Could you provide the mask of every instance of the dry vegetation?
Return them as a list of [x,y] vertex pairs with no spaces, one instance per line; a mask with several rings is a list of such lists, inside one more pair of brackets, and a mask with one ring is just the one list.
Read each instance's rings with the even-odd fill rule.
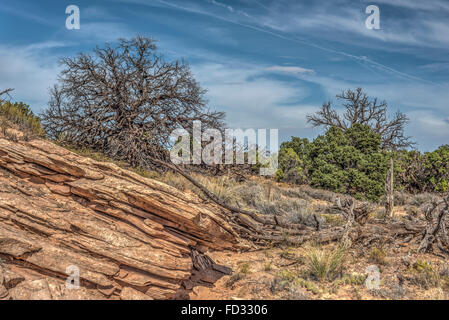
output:
[[[234,253],[216,252],[211,254],[216,261],[231,267],[234,271],[233,275],[224,277],[213,288],[197,287],[191,295],[193,299],[326,299],[449,299],[449,265],[445,257],[429,253],[418,253],[417,243],[397,243],[393,241],[381,241],[366,245],[362,243],[354,243],[349,249],[338,242],[323,244],[308,242],[302,245],[280,244],[267,245],[249,252]],[[311,188],[307,186],[294,186],[259,177],[224,176],[207,176],[193,173],[194,178],[215,194],[222,200],[239,207],[266,215],[286,216],[291,223],[298,223],[315,227],[318,219],[323,226],[331,227],[344,225],[346,220],[334,206],[334,200],[341,195],[328,191]],[[426,220],[422,210],[436,196],[431,194],[410,195],[397,194],[399,205],[395,209],[395,221]],[[160,173],[138,169],[133,169],[137,173],[146,177],[158,179],[183,191],[199,194],[205,201],[209,201],[205,195],[182,176],[173,172]],[[378,290],[367,290],[365,283],[367,275],[366,268],[372,265],[379,266],[381,282]],[[383,203],[374,204],[369,214],[369,219],[384,218]],[[113,161],[100,154],[84,150],[72,149],[72,151],[103,161]],[[126,164],[115,162],[121,166]]]
[[[233,268],[234,274],[221,280],[215,288],[199,288],[192,294],[192,298],[197,299],[215,298],[220,299],[368,299],[449,299],[449,265],[445,256],[437,253],[418,253],[419,238],[414,242],[398,242],[393,239],[384,239],[367,244],[356,242],[349,248],[338,242],[323,244],[310,242],[300,245],[278,244],[238,254],[232,253],[214,253],[214,258]],[[285,215],[291,222],[316,226],[316,216],[325,227],[344,226],[346,219],[335,209],[334,200],[341,195],[327,191],[315,189],[305,186],[293,186],[257,177],[250,177],[246,180],[226,176],[216,177],[197,175],[195,177],[222,199],[230,202],[242,208],[257,211],[265,215]],[[395,217],[393,221],[426,221],[423,211],[428,203],[436,197],[432,194],[421,194],[416,196],[401,194],[402,198],[394,211]],[[181,176],[171,173],[167,173],[156,177],[161,180],[186,192],[202,193]],[[366,268],[375,264],[380,270],[380,287],[376,290],[366,289],[365,282],[367,277]],[[373,204],[368,220],[384,219],[383,203]]]
[[[195,299],[215,298],[220,299],[242,298],[255,299],[449,299],[449,265],[444,250],[421,250],[425,236],[432,235],[432,227],[444,225],[446,217],[439,221],[432,221],[437,215],[432,215],[433,210],[440,208],[444,212],[443,204],[435,194],[429,193],[414,195],[396,192],[395,199],[394,219],[386,222],[382,200],[378,204],[371,203],[365,210],[366,216],[354,222],[356,232],[372,232],[347,245],[343,240],[318,242],[307,240],[296,245],[290,242],[268,241],[251,251],[238,253],[216,252],[210,254],[216,262],[232,267],[235,273],[220,280],[214,288],[198,287],[190,296]],[[313,230],[332,230],[338,228],[345,230],[345,235],[352,239],[346,228],[350,216],[345,214],[340,202],[340,208],[335,205],[336,199],[346,199],[347,197],[328,191],[311,188],[307,186],[295,186],[256,176],[224,175],[215,177],[192,172],[192,177],[222,201],[242,210],[246,210],[263,217],[282,217],[287,224],[304,226]],[[44,135],[39,122],[26,105],[7,103],[0,106],[0,136],[15,141],[40,137]],[[210,201],[209,197],[178,173],[149,171],[141,168],[131,168],[127,164],[86,148],[75,148],[65,145],[71,151],[100,161],[113,162],[146,177],[160,180],[185,192],[192,192],[201,196],[204,201]],[[380,269],[380,289],[370,290],[365,287],[366,268],[374,264]],[[386,235],[376,234],[389,226],[408,226],[423,225],[422,229],[411,229],[410,233],[403,234],[404,229],[391,229]]]
[[[218,281],[213,288],[197,287],[191,295],[192,299],[239,299],[243,298],[252,299],[449,299],[449,266],[446,257],[428,253],[417,253],[417,243],[400,243],[385,240],[366,244],[356,242],[350,247],[343,246],[341,242],[332,242],[320,244],[310,241],[300,245],[269,243],[252,251],[238,253],[218,252],[210,253],[214,260],[232,268],[235,273]],[[256,176],[209,176],[192,173],[193,177],[217,196],[221,200],[240,208],[268,216],[284,216],[289,223],[316,227],[318,222],[322,228],[340,227],[345,225],[346,219],[334,205],[335,199],[343,196],[332,192],[311,188],[307,186],[295,186]],[[85,148],[79,149],[67,146],[71,151],[98,161],[113,162],[122,167],[126,167],[143,176],[160,180],[185,192],[192,192],[200,195],[206,201],[210,201],[202,192],[179,174],[168,171],[164,173],[129,167],[124,162],[116,161],[102,154]],[[396,193],[395,221],[427,221],[423,212],[427,204],[436,197],[432,194],[421,194],[414,196],[403,193]],[[20,139],[25,135],[39,136],[39,131],[34,132],[28,122],[29,117],[8,109],[3,109],[2,131],[0,135],[10,139]],[[377,265],[380,271],[381,286],[376,290],[368,290],[365,285],[367,275],[365,271],[369,265]],[[368,219],[384,219],[385,211],[381,202],[372,206]]]
[[7,130],[15,126],[26,134],[31,135],[42,137],[45,136],[44,131],[41,126],[40,119],[36,116],[33,113],[28,105],[21,103],[16,103],[4,102],[0,104],[0,126],[4,134]]

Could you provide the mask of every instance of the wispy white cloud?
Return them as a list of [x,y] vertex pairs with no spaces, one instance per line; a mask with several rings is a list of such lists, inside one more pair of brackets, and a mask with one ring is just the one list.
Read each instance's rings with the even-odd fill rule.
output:
[[119,18],[109,11],[107,7],[102,7],[95,5],[96,6],[83,7],[81,12],[83,20],[85,19],[89,21],[98,20],[98,19],[109,20],[117,20],[117,18]]
[[[195,76],[208,91],[207,95],[212,108],[226,111],[228,124],[234,127],[273,127],[307,137],[312,130],[307,124],[305,116],[317,110],[322,101],[314,103],[309,101],[333,99],[341,90],[361,86],[369,94],[388,101],[392,112],[399,107],[411,117],[409,132],[417,138],[420,144],[434,147],[447,141],[449,120],[449,83],[436,84],[423,78],[431,72],[441,72],[448,69],[449,60],[438,52],[446,52],[449,44],[449,28],[446,20],[449,4],[445,1],[378,0],[381,7],[381,30],[367,30],[364,25],[364,7],[369,1],[350,2],[344,0],[324,2],[309,2],[307,6],[296,1],[272,1],[268,3],[250,0],[229,3],[224,0],[157,0],[149,2],[144,0],[115,0],[121,2],[151,6],[152,13],[161,8],[163,13],[174,13],[171,19],[176,20],[182,14],[189,13],[196,18],[203,16],[195,22],[204,26],[194,39],[206,38],[208,43],[226,45],[234,51],[229,55],[210,48],[207,52],[200,47],[185,45],[184,40],[170,32],[159,33],[173,42],[168,47],[166,41],[160,44],[165,52],[177,57],[186,57],[191,63]],[[82,13],[81,30],[68,32],[61,27],[52,40],[21,47],[0,46],[0,87],[16,87],[15,96],[40,108],[47,103],[47,88],[54,83],[59,70],[51,50],[76,44],[97,44],[135,35],[134,24],[124,22],[110,11],[97,7],[87,7]],[[236,26],[259,33],[255,38],[263,38],[265,42],[284,40],[286,48],[307,48],[309,55],[318,52],[326,59],[324,63],[305,55],[288,65],[278,57],[284,52],[276,52],[276,57],[266,58],[267,54],[248,57],[254,50],[242,44],[242,39],[235,35]],[[378,53],[397,50],[414,55],[416,47],[420,49],[423,66],[406,70],[398,67],[402,62]],[[407,11],[414,10],[413,14],[391,18],[382,11],[388,6]],[[0,3],[0,9],[35,22],[45,24],[40,15],[25,17],[22,12],[13,12]],[[292,50],[282,56],[291,60],[296,52]],[[426,57],[430,51],[440,58],[432,60]],[[356,67],[364,67],[369,73],[358,74],[355,70],[364,70]],[[149,13],[137,5],[138,10],[143,14]],[[370,81],[370,75],[376,75],[376,80]],[[311,96],[312,91],[320,97]],[[249,8],[252,3],[257,9]]]
[[292,75],[299,74],[303,74],[312,73],[316,72],[314,70],[296,66],[272,66],[267,68],[264,70],[275,72],[289,74],[294,74]]
[[37,112],[41,111],[48,101],[48,89],[55,83],[59,68],[57,64],[57,57],[49,55],[46,49],[52,44],[46,43],[22,47],[0,46],[0,68],[1,72],[0,83],[0,88],[12,88],[16,89],[12,93],[13,99],[23,101],[31,105],[32,109]]
[[227,123],[233,127],[271,128],[286,129],[294,127],[298,129],[306,127],[305,114],[317,108],[307,104],[302,104],[301,100],[310,94],[307,88],[290,83],[265,77],[266,70],[264,66],[248,64],[201,63],[192,66],[194,74],[201,84],[208,89],[207,96],[212,107],[227,112]]
[[224,4],[220,2],[213,0],[209,0],[209,2],[215,5],[226,9],[230,11],[230,12],[234,12],[234,8],[232,6]]
[[220,2],[215,0],[209,0],[207,1],[214,5],[225,9],[232,13],[236,13],[240,15],[244,16],[248,18],[251,17],[248,13],[242,10],[235,9],[235,8],[231,6]]
[[[365,27],[365,20],[367,16],[364,11],[365,7],[373,2],[357,3],[349,1],[343,1],[317,2],[307,7],[302,3],[283,3],[283,6],[273,6],[267,14],[262,14],[258,19],[261,24],[278,31],[296,34],[306,34],[313,31],[322,38],[337,41],[356,43],[360,46],[373,46],[369,41],[375,40],[386,43],[428,47],[447,48],[448,43],[447,30],[447,23],[448,15],[443,13],[449,9],[449,3],[440,1],[411,1],[407,0],[391,1],[387,0],[375,2],[380,6],[381,17],[380,15],[381,30],[370,30]],[[402,7],[414,10],[413,14],[389,16],[382,13],[386,5]],[[354,39],[354,35],[359,37]]]
[[448,144],[449,130],[449,118],[442,118],[441,114],[428,110],[417,110],[407,113],[410,119],[410,123],[407,131],[420,142],[419,148],[424,151],[429,151],[433,150],[439,146],[444,144]]
[[21,8],[19,9],[15,7],[8,5],[4,3],[0,3],[0,11],[2,11],[15,16],[26,20],[29,21],[43,25],[50,26],[55,26],[55,21],[47,18],[43,15],[38,13],[35,13],[36,11],[29,8]]
[[97,42],[99,41],[103,42],[108,41],[115,41],[120,38],[129,38],[135,36],[135,32],[127,24],[118,22],[90,22],[86,23],[81,23],[80,30],[71,30],[73,31],[63,30],[63,31],[69,39],[74,39],[80,41],[93,41]]
[[[332,99],[343,89],[363,87],[368,94],[388,101],[392,112],[402,107],[408,110],[427,110],[427,112],[443,115],[443,120],[449,116],[445,101],[449,101],[449,96],[443,93],[449,85],[433,83],[417,75],[411,74],[368,57],[333,48],[319,41],[313,41],[297,35],[299,30],[307,34],[322,34],[327,32],[331,38],[334,35],[356,34],[362,38],[386,42],[419,45],[423,37],[419,31],[415,34],[406,31],[400,23],[390,27],[398,33],[386,30],[383,34],[371,35],[364,25],[364,13],[353,8],[343,9],[321,3],[324,7],[315,7],[316,12],[309,12],[306,7],[301,13],[299,4],[296,8],[283,7],[277,2],[265,10],[265,15],[252,13],[255,19],[246,19],[223,7],[223,12],[209,11],[195,3],[160,0],[170,8],[206,16],[304,46],[318,49],[341,61],[353,61],[356,65],[364,67],[374,74],[380,73],[386,81],[381,83],[362,80],[356,75],[346,77],[320,72],[306,72],[293,66],[265,65],[241,65],[233,61],[228,64],[219,62],[229,60],[229,56],[217,57],[215,63],[199,63],[193,66],[195,73],[204,87],[209,89],[208,96],[212,107],[226,111],[229,124],[233,126],[260,127],[273,126],[308,136],[312,129],[308,128],[305,115],[318,109],[322,101],[312,104],[303,102],[309,93],[307,83],[318,84],[327,96],[322,100]],[[440,135],[432,141],[426,138],[433,134],[412,113],[410,126],[412,135],[417,137],[420,144],[435,146],[444,142],[444,137]],[[265,77],[268,73],[279,72],[297,77],[298,81],[285,82]],[[210,54],[206,53],[202,59],[210,61]],[[268,16],[272,21],[264,20]]]
[[[270,11],[270,18],[282,27],[278,27],[273,23],[268,23],[263,15],[250,20],[246,19],[242,20],[239,16],[235,15],[230,17],[226,17],[215,13],[210,12],[199,6],[186,1],[181,4],[174,2],[170,2],[163,0],[156,0],[160,3],[174,9],[207,16],[236,25],[251,29],[277,38],[318,49],[327,53],[341,56],[353,61],[358,64],[364,64],[366,68],[371,68],[402,79],[416,81],[431,82],[420,77],[403,72],[365,56],[361,56],[349,53],[342,50],[334,49],[328,46],[319,44],[315,42],[295,36],[294,32],[289,25],[292,21],[291,19],[293,14],[298,13],[298,16],[294,16],[293,22],[299,21],[305,13],[298,11],[298,8],[283,8],[283,11],[279,12]],[[332,20],[337,15],[333,13],[325,19],[328,23],[326,32],[332,30],[334,35],[336,31],[332,24]],[[359,30],[364,29],[364,21],[361,27],[355,29]],[[354,9],[344,9],[352,13]],[[331,9],[339,10],[339,7],[332,7]],[[287,16],[283,16],[283,12],[288,12]],[[337,18],[341,21],[343,18],[340,16]],[[324,11],[333,11],[328,8]],[[140,0],[130,0],[137,1],[141,4]],[[351,26],[354,22],[349,23]],[[301,4],[301,8],[305,7]],[[306,25],[311,23],[307,23],[306,17]]]
[[449,71],[449,62],[435,62],[437,63],[432,63],[420,66],[420,70],[421,69],[432,72],[445,71]]
[[[422,1],[400,0],[393,0],[395,1],[387,0],[376,0],[375,3],[380,4],[385,4],[391,6],[406,8],[416,10],[439,11],[444,10],[449,12],[449,3],[444,0],[428,0]],[[372,3],[372,1],[368,0],[363,0],[368,3]]]
[[61,48],[75,45],[78,43],[66,41],[60,41],[48,40],[50,41],[45,41],[37,43],[32,43],[23,47],[20,49],[26,52],[35,53],[35,51],[46,50],[50,49]]

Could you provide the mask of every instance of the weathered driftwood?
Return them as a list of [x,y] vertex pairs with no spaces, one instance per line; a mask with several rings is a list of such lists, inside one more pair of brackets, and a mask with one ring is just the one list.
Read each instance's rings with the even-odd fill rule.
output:
[[425,213],[425,217],[427,221],[427,226],[423,237],[418,250],[421,251],[426,251],[426,252],[434,250],[434,246],[446,253],[449,253],[449,240],[446,227],[449,210],[449,196],[441,201],[435,200],[426,208]]
[[373,205],[367,202],[360,202],[350,197],[336,198],[333,208],[339,210],[347,223],[341,227],[322,226],[317,220],[317,228],[302,225],[288,224],[280,216],[265,216],[224,203],[187,173],[175,165],[160,163],[182,175],[205,194],[212,201],[231,212],[232,226],[240,236],[256,243],[269,243],[274,244],[278,243],[298,245],[308,241],[319,243],[334,241],[340,241],[349,247],[355,241],[367,246],[377,242],[386,242],[402,244],[408,243],[423,237],[419,250],[424,251],[430,251],[432,245],[435,241],[439,250],[449,253],[449,239],[447,234],[445,218],[447,214],[447,202],[449,197],[445,200],[446,206],[445,208],[442,201],[438,202],[433,209],[431,214],[426,214],[427,224],[419,220],[407,221],[393,220],[393,170],[391,162],[387,183],[388,200],[387,207],[388,220],[370,219],[369,215],[373,210]]
[[[347,222],[343,227],[323,227],[317,220],[317,228],[307,226],[287,223],[280,216],[264,216],[251,211],[235,207],[223,202],[191,176],[176,165],[168,164],[156,159],[152,160],[182,175],[205,194],[208,198],[220,206],[230,211],[233,229],[242,237],[257,243],[269,243],[274,244],[279,243],[299,245],[307,241],[322,243],[333,241],[342,241],[347,244],[353,242],[362,242],[366,245],[381,241],[407,243],[423,235],[426,224],[419,221],[412,221],[404,222],[391,220],[387,221],[373,220],[369,221],[369,214],[373,211],[373,207],[370,203],[357,201],[349,197],[335,199],[334,209],[339,210]],[[392,164],[390,163],[389,177],[387,181],[389,196],[387,212],[391,210],[388,217],[392,218],[393,202],[393,177]],[[447,239],[445,225],[440,218],[438,225],[446,240],[438,240],[438,246],[443,247]],[[435,225],[429,230],[430,235],[435,232]]]

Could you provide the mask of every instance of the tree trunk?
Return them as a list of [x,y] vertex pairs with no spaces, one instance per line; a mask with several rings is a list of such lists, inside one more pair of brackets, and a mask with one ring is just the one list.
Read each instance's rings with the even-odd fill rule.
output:
[[387,173],[385,188],[386,196],[386,204],[385,202],[386,216],[388,218],[392,218],[393,216],[394,202],[394,162],[392,157],[390,160],[390,165],[389,169]]

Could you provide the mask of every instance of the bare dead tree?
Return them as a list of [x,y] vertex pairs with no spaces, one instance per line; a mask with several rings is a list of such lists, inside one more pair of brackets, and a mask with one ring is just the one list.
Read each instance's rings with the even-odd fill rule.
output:
[[73,58],[65,58],[60,61],[64,68],[59,77],[59,83],[51,89],[49,105],[42,115],[42,124],[50,137],[56,139],[62,138],[68,143],[89,148],[126,162],[133,166],[142,166],[147,163],[147,155],[168,161],[168,151],[171,145],[170,134],[176,129],[183,128],[191,133],[194,120],[201,120],[203,130],[210,128],[222,129],[224,113],[211,111],[207,108],[203,90],[194,78],[188,65],[180,61],[168,62],[159,54],[154,39],[138,36],[130,40],[120,39],[117,46],[106,44],[103,48],[97,47],[92,54],[80,54]]
[[331,105],[331,102],[323,103],[321,110],[312,115],[307,116],[308,122],[315,126],[325,126],[327,127],[334,126],[345,130],[357,123],[368,126],[376,133],[380,135],[382,143],[381,147],[384,149],[391,149],[395,150],[410,147],[415,144],[410,137],[404,135],[404,128],[408,121],[408,119],[406,115],[398,111],[390,121],[387,116],[387,103],[384,101],[379,102],[377,98],[370,99],[360,87],[354,91],[349,89],[336,96],[338,100],[342,100],[345,111],[341,116]]

